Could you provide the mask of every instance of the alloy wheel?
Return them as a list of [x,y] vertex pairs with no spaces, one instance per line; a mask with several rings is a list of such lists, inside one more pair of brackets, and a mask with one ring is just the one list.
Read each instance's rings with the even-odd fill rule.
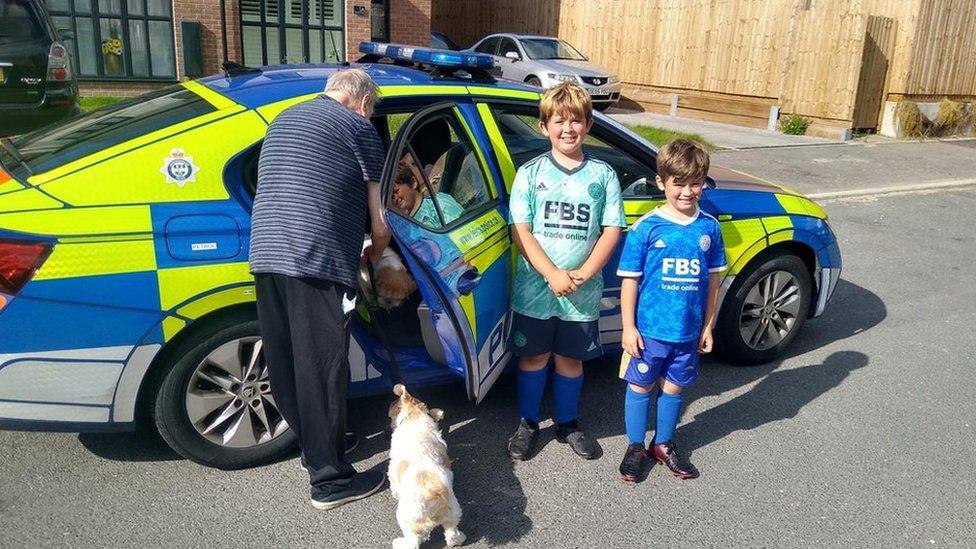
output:
[[289,429],[280,413],[270,389],[269,373],[262,349],[262,340],[258,337],[244,337],[227,342],[210,352],[198,365],[187,385],[185,403],[188,420],[200,435],[209,441],[226,447],[245,448],[262,444],[280,436]]
[[740,315],[739,327],[742,339],[750,348],[761,351],[774,347],[786,338],[795,327],[801,306],[800,299],[801,293],[799,281],[788,271],[778,270],[769,273],[750,289],[745,298]]

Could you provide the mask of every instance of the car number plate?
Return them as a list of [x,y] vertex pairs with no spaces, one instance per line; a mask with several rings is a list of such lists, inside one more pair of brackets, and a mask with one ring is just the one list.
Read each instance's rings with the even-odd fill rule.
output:
[[591,95],[609,95],[611,92],[609,88],[596,88],[591,91]]
[[0,67],[0,85],[2,85],[5,81],[5,71],[4,67]]

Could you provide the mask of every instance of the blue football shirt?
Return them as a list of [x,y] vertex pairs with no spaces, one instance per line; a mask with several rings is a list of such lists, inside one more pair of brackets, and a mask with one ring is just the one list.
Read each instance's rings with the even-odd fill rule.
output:
[[698,339],[702,328],[707,300],[709,275],[726,270],[727,264],[719,221],[698,209],[692,218],[684,220],[677,219],[658,207],[635,222],[627,235],[618,269],[618,276],[639,279],[636,319],[638,330],[643,336],[667,342],[683,342]]

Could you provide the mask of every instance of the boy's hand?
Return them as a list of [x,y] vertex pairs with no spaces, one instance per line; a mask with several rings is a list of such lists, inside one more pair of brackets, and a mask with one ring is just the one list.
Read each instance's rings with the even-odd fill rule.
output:
[[622,346],[625,352],[632,357],[641,358],[644,345],[643,339],[635,326],[623,327],[622,338]]
[[592,278],[593,274],[587,272],[582,269],[577,269],[568,272],[570,276],[576,282],[577,286],[580,286],[591,278]]
[[713,347],[713,340],[712,331],[711,327],[706,326],[702,331],[700,339],[698,351],[702,354],[706,354],[711,352]]
[[562,297],[570,295],[578,289],[579,284],[568,271],[562,270],[558,270],[546,279],[550,288],[557,297]]

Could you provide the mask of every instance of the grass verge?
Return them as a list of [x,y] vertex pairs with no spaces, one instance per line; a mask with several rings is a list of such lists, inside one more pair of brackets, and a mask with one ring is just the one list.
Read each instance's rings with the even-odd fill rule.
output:
[[659,148],[672,140],[681,138],[691,140],[696,142],[703,146],[707,151],[713,151],[718,148],[709,141],[698,134],[681,132],[669,130],[652,126],[629,124],[625,124],[628,128],[649,141]]
[[79,105],[83,112],[87,112],[116,103],[123,99],[119,97],[103,96],[95,96],[91,97],[79,97]]

